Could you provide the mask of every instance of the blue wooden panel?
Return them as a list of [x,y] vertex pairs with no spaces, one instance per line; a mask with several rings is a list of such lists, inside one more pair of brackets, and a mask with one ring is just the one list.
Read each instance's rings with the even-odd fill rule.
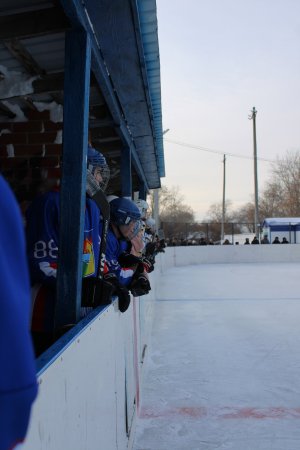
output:
[[146,187],[144,183],[140,183],[139,188],[139,198],[145,200],[146,200],[147,194],[147,192]]
[[131,165],[131,149],[128,147],[123,147],[121,154],[121,182],[122,196],[125,197],[132,197],[132,186]]
[[85,31],[74,30],[66,33],[65,60],[64,105],[63,152],[63,164],[61,190],[61,212],[59,258],[57,286],[58,299],[55,319],[57,328],[70,323],[74,323],[78,320],[81,300],[82,256],[86,177],[86,160],[88,132],[89,94],[91,58],[91,49],[90,40]]
[[[132,154],[132,161],[138,175],[148,187],[148,182],[145,175],[145,167],[142,167],[138,153],[133,144],[132,135],[129,133],[128,126],[124,119],[124,113],[119,98],[121,87],[119,89],[113,84],[111,76],[108,72],[107,67],[107,61],[104,61],[102,52],[99,48],[99,41],[96,40],[93,32],[95,28],[100,29],[105,26],[106,18],[106,6],[98,1],[91,5],[91,12],[86,4],[87,10],[85,10],[80,0],[60,0],[66,13],[70,20],[74,25],[78,26],[79,24],[85,28],[91,39],[92,57],[92,70],[99,85],[106,103],[114,120],[115,124],[119,126],[118,132],[124,146],[130,146]],[[157,179],[156,158],[153,159],[148,153],[147,166],[147,170],[151,167],[153,173]],[[102,19],[103,23],[94,21],[93,15],[95,11],[99,14]],[[114,48],[110,40],[110,58],[115,59]],[[114,33],[113,29],[108,28],[108,38]],[[126,62],[126,56],[122,52],[118,57],[122,56],[122,60]],[[125,6],[125,10],[128,11],[127,0],[121,7]],[[122,14],[123,19],[126,23],[128,17]],[[117,6],[114,1],[110,6],[114,8]],[[153,187],[159,187],[160,183],[158,178],[157,185]],[[122,41],[127,41],[124,35]],[[147,114],[144,120],[148,121]],[[93,29],[90,27],[93,23]],[[90,13],[88,18],[87,13]],[[135,110],[138,105],[135,105]],[[137,66],[136,70],[139,70]]]

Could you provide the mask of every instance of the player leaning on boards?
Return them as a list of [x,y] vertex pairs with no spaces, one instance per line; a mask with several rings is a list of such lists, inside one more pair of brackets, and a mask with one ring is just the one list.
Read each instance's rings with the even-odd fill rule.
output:
[[[127,287],[137,282],[138,288],[142,284],[143,290],[133,291],[133,295],[142,295],[150,290],[149,282],[142,272],[139,258],[135,259],[135,264],[120,264],[118,260],[121,254],[130,247],[130,240],[136,237],[140,216],[138,209],[131,200],[118,198],[114,206],[125,203],[128,208],[122,209],[111,207],[111,226],[107,228],[109,212],[108,204],[103,193],[107,186],[110,175],[109,168],[103,155],[89,145],[87,153],[87,192],[84,225],[84,239],[82,255],[82,274],[83,278],[82,295],[82,311],[86,312],[85,307],[95,307],[102,304],[109,304],[113,295],[117,295],[119,299],[119,308],[121,312],[126,312],[131,299]],[[33,298],[31,329],[37,356],[53,343],[58,330],[54,330],[54,316],[56,300],[56,281],[58,258],[59,226],[59,189],[57,188],[39,196],[33,201],[26,213],[27,251],[30,269]],[[138,276],[133,276],[138,270]]]
[[[44,351],[54,340],[54,315],[56,299],[56,281],[58,258],[60,203],[60,193],[58,187],[35,198],[26,213],[27,254],[29,262],[33,297],[31,329],[37,355]],[[100,247],[99,240],[102,230],[101,212],[95,201],[87,195],[86,199],[84,225],[84,237],[82,255],[82,278],[96,277],[98,268]],[[93,178],[99,189],[105,190],[109,181],[110,173],[109,168],[103,155],[89,145],[87,152],[87,167],[89,175]]]
[[[141,221],[141,214],[137,206],[133,201],[126,198],[115,198],[110,203],[110,230],[109,228],[106,256],[106,261],[108,274],[104,275],[104,279],[114,282],[116,281],[112,276],[116,277],[118,281],[123,287],[123,292],[127,289],[131,291],[132,295],[139,296],[146,294],[150,291],[150,284],[147,275],[145,265],[142,258],[142,251],[144,247],[143,234],[143,225]],[[131,299],[127,294],[127,298],[126,303]]]

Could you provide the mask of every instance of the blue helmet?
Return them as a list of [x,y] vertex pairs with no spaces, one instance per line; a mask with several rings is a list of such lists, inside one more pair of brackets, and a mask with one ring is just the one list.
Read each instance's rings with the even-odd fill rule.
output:
[[138,207],[132,200],[122,197],[113,199],[110,203],[110,214],[112,223],[119,226],[122,225],[128,225],[132,220],[137,221],[141,218],[141,214]]
[[105,190],[109,181],[110,177],[110,170],[105,158],[101,153],[90,146],[88,146],[87,155],[87,168],[93,176],[96,168],[96,167],[100,168],[100,172],[101,174],[102,180],[100,183],[100,189]]

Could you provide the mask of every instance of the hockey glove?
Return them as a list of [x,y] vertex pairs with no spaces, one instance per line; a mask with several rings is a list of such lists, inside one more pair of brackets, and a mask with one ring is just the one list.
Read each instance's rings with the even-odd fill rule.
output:
[[118,261],[121,267],[123,268],[127,268],[135,266],[140,264],[141,263],[141,259],[138,257],[134,255],[129,253],[124,252],[122,253],[121,253],[118,259]]
[[143,259],[134,255],[127,253],[123,252],[119,257],[118,260],[121,266],[121,267],[132,268],[134,267],[137,272],[142,273],[143,273],[145,269],[147,271],[146,265],[145,267],[144,261]]
[[111,303],[111,298],[113,293],[113,289],[111,285],[104,280],[94,277],[87,277],[82,279],[82,292],[81,307],[96,307],[102,305],[107,305]]
[[118,301],[119,307],[120,312],[124,313],[128,308],[130,304],[130,300],[131,300],[129,291],[126,287],[120,284],[116,276],[113,274],[108,273],[103,277],[105,277],[105,281],[112,286],[113,291],[113,295],[119,296],[118,297]]
[[150,259],[144,257],[143,259],[142,257],[142,261],[144,269],[147,273],[153,272],[152,271],[154,270],[154,265],[150,260]]
[[145,274],[137,273],[137,274],[133,279],[130,285],[130,290],[133,296],[137,297],[148,294],[151,289],[151,287],[148,279]]
[[148,258],[150,255],[154,255],[154,254],[156,250],[156,243],[152,242],[149,242],[146,246],[145,253]]

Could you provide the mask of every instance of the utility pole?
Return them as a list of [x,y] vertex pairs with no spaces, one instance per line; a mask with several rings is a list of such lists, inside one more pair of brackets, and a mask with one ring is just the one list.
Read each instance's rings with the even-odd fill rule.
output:
[[256,116],[257,112],[255,108],[256,107],[253,107],[251,116],[249,116],[249,120],[253,120],[253,136],[254,158],[254,180],[255,202],[255,219],[254,217],[255,223],[255,234],[258,239],[259,239],[259,224],[258,203],[258,188],[257,167],[257,154],[256,133]]
[[158,189],[154,189],[153,192],[153,217],[155,221],[155,229],[156,233],[157,233],[160,227],[159,214],[159,194]]
[[[154,189],[153,192],[153,214],[155,222],[155,227],[157,233],[160,227],[159,212],[159,191],[158,189]],[[168,132],[171,130],[169,129],[167,129],[162,132],[162,136],[163,136]]]
[[224,239],[224,232],[225,214],[225,192],[226,168],[226,156],[224,153],[223,162],[223,196],[222,211],[222,215],[221,234],[221,241],[225,240]]

